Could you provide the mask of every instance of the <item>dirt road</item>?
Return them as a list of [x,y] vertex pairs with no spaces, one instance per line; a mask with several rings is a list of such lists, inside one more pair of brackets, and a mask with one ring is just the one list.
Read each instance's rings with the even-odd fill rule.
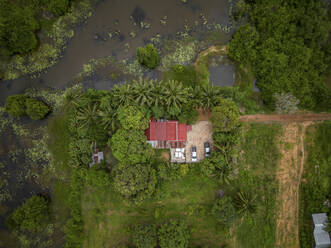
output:
[[306,128],[312,122],[296,123],[294,122],[283,125],[283,133],[279,141],[279,148],[281,155],[277,168],[276,177],[279,183],[277,197],[277,202],[279,205],[276,228],[276,247],[299,248],[298,218],[299,212],[299,190],[301,178],[304,166],[305,151],[304,150],[304,136]]
[[246,115],[240,116],[239,120],[242,122],[293,122],[299,122],[312,121],[331,120],[331,114],[325,113],[319,114],[315,114],[311,113],[313,114],[266,114]]

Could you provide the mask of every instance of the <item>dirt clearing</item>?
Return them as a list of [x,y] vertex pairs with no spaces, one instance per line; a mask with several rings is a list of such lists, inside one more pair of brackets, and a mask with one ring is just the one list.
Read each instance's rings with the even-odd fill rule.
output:
[[278,185],[277,201],[279,205],[277,220],[276,235],[276,247],[280,247],[295,248],[299,247],[298,221],[299,205],[299,189],[304,163],[304,136],[306,127],[312,123],[306,122],[301,124],[295,123],[284,124],[283,129],[283,133],[279,141],[279,149],[281,153],[281,157],[278,164],[276,175],[279,186]]
[[312,121],[327,120],[331,120],[331,114],[323,113],[321,114],[274,114],[264,115],[266,114],[246,115],[242,116],[238,119],[242,122],[286,122],[301,122]]
[[204,156],[204,144],[205,142],[209,142],[210,146],[212,147],[213,142],[212,135],[212,126],[210,122],[208,121],[198,121],[197,123],[192,126],[192,130],[187,133],[186,155],[186,161],[189,162],[191,161],[191,146],[195,146],[197,150],[197,161],[203,160]]

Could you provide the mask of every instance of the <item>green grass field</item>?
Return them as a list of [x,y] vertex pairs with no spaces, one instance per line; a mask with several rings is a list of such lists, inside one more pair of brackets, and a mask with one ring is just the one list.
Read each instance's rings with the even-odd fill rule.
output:
[[[274,174],[279,154],[276,146],[277,136],[281,131],[280,126],[255,124],[244,127],[241,146],[243,152],[238,164],[239,175],[228,185],[220,185],[216,181],[202,176],[194,166],[198,166],[198,164],[191,165],[188,173],[182,177],[183,178],[161,182],[153,199],[147,200],[140,205],[133,205],[129,202],[124,200],[111,188],[97,189],[86,186],[82,202],[85,238],[84,247],[94,248],[101,247],[121,247],[127,245],[132,245],[131,235],[133,226],[138,223],[154,223],[159,225],[171,218],[180,218],[186,220],[191,232],[190,247],[220,247],[227,245],[238,247],[273,247],[274,242],[276,205],[275,200],[277,185]],[[231,228],[220,225],[211,214],[211,209],[216,198],[217,190],[225,189],[226,194],[234,197],[238,188],[246,187],[259,194],[256,200],[257,209],[253,214],[249,214],[243,217],[239,216]]]
[[210,214],[211,207],[216,197],[216,193],[218,188],[217,184],[213,181],[197,174],[193,168],[190,172],[181,179],[164,182],[157,191],[155,199],[146,201],[142,204],[137,206],[125,201],[110,188],[99,190],[89,188],[85,188],[85,193],[82,202],[83,213],[85,226],[85,247],[116,247],[126,244],[131,244],[131,230],[134,225],[138,223],[155,223],[159,225],[171,218],[180,218],[185,220],[190,228],[191,232],[190,244],[194,247],[201,245],[208,245],[211,247],[216,247],[225,242],[225,231],[218,225],[216,221]]
[[239,160],[240,174],[242,174],[236,187],[247,188],[256,195],[256,212],[247,214],[240,219],[233,225],[234,234],[232,238],[230,247],[256,248],[257,247],[274,247],[275,241],[276,213],[277,206],[276,202],[277,182],[275,176],[275,171],[278,159],[280,155],[277,146],[277,138],[281,133],[281,125],[252,124],[244,127],[243,131],[243,135],[240,152],[241,156]]
[[299,224],[300,242],[300,247],[307,248],[313,246],[313,226],[311,213],[328,212],[330,217],[330,209],[323,205],[325,201],[330,196],[331,174],[330,170],[331,156],[331,121],[327,121],[323,123],[313,125],[307,128],[305,141],[306,159],[303,177],[301,181],[300,194]]

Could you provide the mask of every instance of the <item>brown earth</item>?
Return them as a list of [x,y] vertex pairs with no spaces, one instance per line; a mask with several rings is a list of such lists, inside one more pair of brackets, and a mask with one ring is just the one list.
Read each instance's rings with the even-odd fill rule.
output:
[[211,53],[227,54],[227,46],[225,45],[221,46],[217,46],[213,45],[208,48],[200,53],[197,58],[195,62],[194,63],[194,67],[196,67],[203,57],[207,56]]
[[315,114],[312,113],[308,114],[264,114],[246,115],[240,116],[239,120],[242,122],[297,122],[314,121],[327,120],[331,120],[331,114],[325,113],[319,114]]
[[299,211],[299,189],[304,163],[304,136],[306,128],[312,122],[306,122],[302,123],[294,123],[284,124],[283,129],[283,133],[279,141],[279,149],[281,153],[281,157],[278,163],[276,175],[279,186],[278,185],[277,202],[279,205],[276,230],[276,247],[282,247],[295,248],[299,247],[298,219]]

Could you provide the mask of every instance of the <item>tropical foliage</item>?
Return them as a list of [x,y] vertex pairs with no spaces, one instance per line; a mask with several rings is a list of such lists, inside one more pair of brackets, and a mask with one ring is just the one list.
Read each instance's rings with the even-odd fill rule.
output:
[[12,95],[7,98],[6,103],[6,111],[11,115],[15,117],[20,117],[26,115],[28,115],[31,119],[36,120],[44,118],[50,111],[50,108],[45,104],[42,101],[28,97],[24,95]]
[[236,211],[232,203],[232,199],[231,198],[227,196],[223,196],[221,199],[217,199],[212,209],[212,212],[215,217],[221,224],[226,225],[230,225],[233,221],[235,217],[236,213]]
[[163,224],[160,228],[158,232],[160,243],[160,247],[163,248],[183,248],[188,247],[188,243],[190,235],[186,225],[183,221],[177,220],[171,220],[167,223]]
[[136,224],[133,234],[133,241],[134,245],[138,248],[152,248],[156,247],[157,243],[157,237],[156,226],[153,224],[138,224],[137,226]]
[[6,222],[7,226],[11,229],[17,229],[21,231],[27,231],[34,232],[41,231],[48,223],[50,217],[49,214],[49,202],[45,197],[36,195],[28,199],[23,205],[18,208],[7,218]]
[[136,55],[137,53],[138,62],[142,65],[150,69],[154,69],[155,68],[159,65],[160,59],[159,55],[156,49],[153,44],[149,44],[144,47],[141,47],[137,48]]
[[300,101],[299,106],[304,108],[317,109],[327,109],[330,104],[331,94],[325,83],[326,75],[329,69],[330,57],[330,52],[328,44],[328,31],[330,28],[330,21],[325,1],[321,0],[303,2],[298,0],[290,1],[282,0],[280,1],[249,1],[248,5],[242,4],[240,16],[248,16],[248,23],[238,28],[235,33],[229,45],[229,54],[238,64],[245,65],[252,65],[257,79],[257,85],[261,91],[264,102],[268,105],[274,107],[275,101],[273,97],[274,93],[289,92]]

